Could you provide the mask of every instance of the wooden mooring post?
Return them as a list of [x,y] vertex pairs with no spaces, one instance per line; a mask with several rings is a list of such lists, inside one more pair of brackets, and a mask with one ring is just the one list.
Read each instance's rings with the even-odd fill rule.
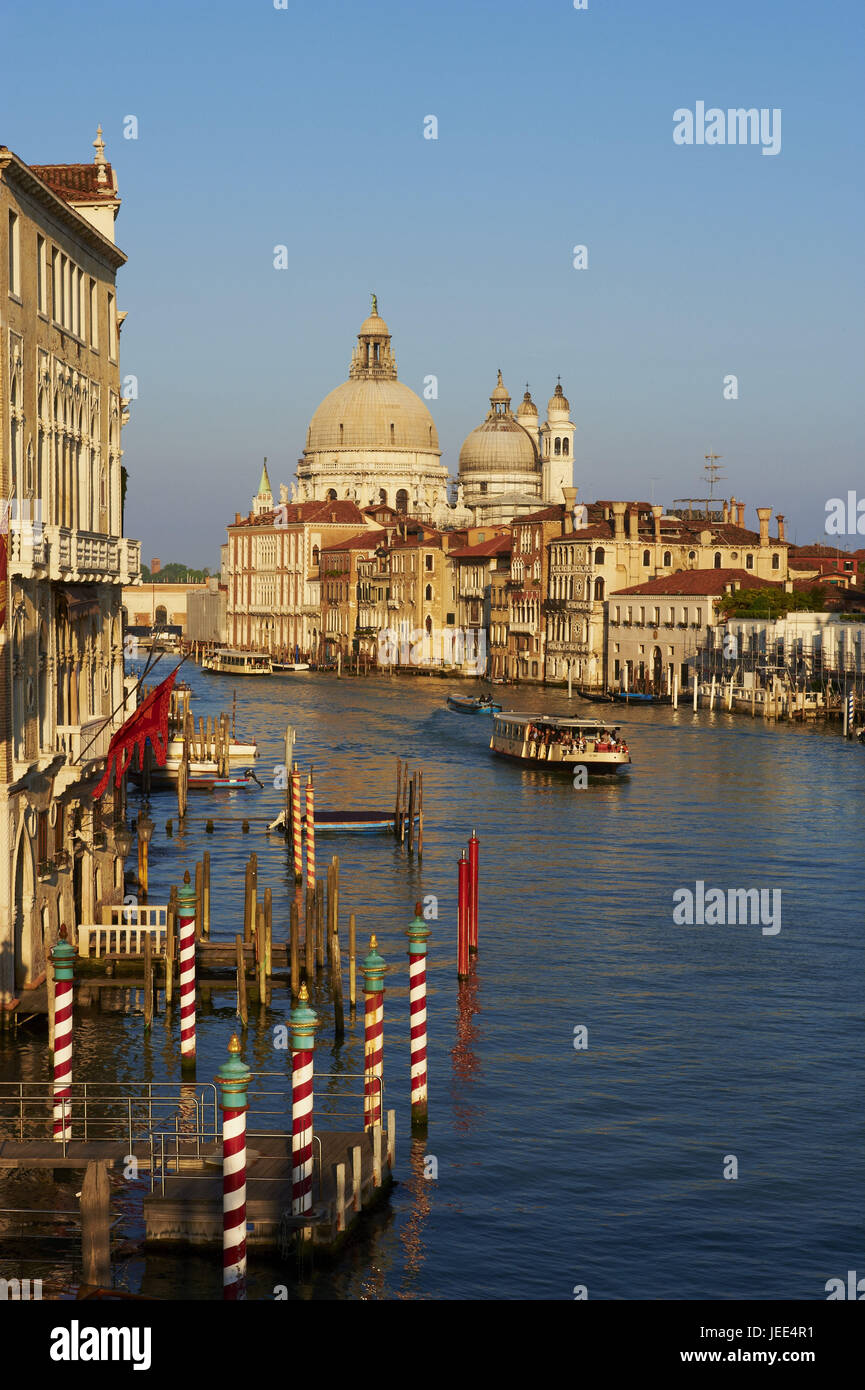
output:
[[356,992],[356,915],[351,913],[349,919],[349,993],[350,1011],[353,1017],[355,1013],[357,997]]
[[305,926],[304,940],[305,952],[305,974],[308,988],[313,978],[315,969],[316,912],[316,901],[315,886],[308,885],[306,895]]
[[244,1029],[248,1027],[248,1015],[244,949],[244,942],[242,936],[238,933],[235,938],[236,946],[237,1011]]
[[171,887],[166,915],[166,931],[164,964],[165,996],[166,1010],[173,1001],[173,985],[177,907],[177,885]]
[[316,944],[316,970],[320,971],[324,969],[325,951],[325,919],[324,884],[323,880],[318,880],[315,886],[315,922]]
[[294,998],[298,997],[300,984],[299,975],[299,911],[296,897],[291,903],[290,912],[290,955],[291,993]]
[[82,1227],[82,1283],[92,1286],[109,1287],[111,1282],[110,1241],[110,1186],[105,1161],[90,1160],[86,1168],[80,1196],[80,1207]]
[[152,1026],[154,998],[154,978],[152,954],[152,940],[150,932],[145,932],[143,943],[144,993],[143,1005],[144,1009],[144,1025],[145,1031],[149,1031]]
[[204,851],[202,859],[202,935],[208,939],[210,932],[210,887],[211,883],[210,866],[210,851]]

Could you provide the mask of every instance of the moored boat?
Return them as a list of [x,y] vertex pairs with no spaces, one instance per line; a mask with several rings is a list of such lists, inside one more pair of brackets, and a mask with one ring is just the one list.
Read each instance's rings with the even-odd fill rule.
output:
[[503,712],[494,716],[490,748],[494,754],[530,766],[572,773],[575,767],[584,766],[589,776],[616,774],[632,762],[626,740],[620,737],[620,726],[594,719],[584,720],[552,715]]
[[448,707],[457,712],[468,714],[474,714],[500,712],[502,708],[501,704],[497,703],[489,696],[472,697],[457,695],[448,695],[447,700]]
[[281,662],[273,659],[272,664],[272,670],[274,674],[290,674],[309,671],[311,669],[309,663],[300,661],[290,662]]
[[202,669],[213,673],[235,675],[251,675],[258,676],[271,674],[273,665],[270,655],[226,648],[218,648],[202,660]]

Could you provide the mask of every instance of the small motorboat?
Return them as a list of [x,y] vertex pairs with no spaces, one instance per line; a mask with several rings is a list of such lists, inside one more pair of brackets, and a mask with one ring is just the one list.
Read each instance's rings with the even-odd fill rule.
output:
[[272,670],[273,674],[290,674],[309,671],[311,668],[309,663],[300,661],[290,662],[281,662],[274,660],[272,663]]
[[494,701],[491,696],[472,697],[456,695],[448,695],[447,704],[450,709],[465,714],[472,714],[500,712],[502,708],[501,704]]

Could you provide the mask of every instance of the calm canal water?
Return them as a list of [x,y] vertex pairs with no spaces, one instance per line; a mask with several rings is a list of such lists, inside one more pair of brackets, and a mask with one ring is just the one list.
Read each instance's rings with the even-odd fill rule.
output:
[[[489,720],[452,714],[443,706],[448,686],[437,679],[342,679],[324,675],[238,680],[204,674],[187,662],[196,716],[229,708],[236,689],[238,733],[258,738],[263,792],[191,795],[187,828],[168,840],[163,823],[177,812],[173,793],[152,797],[151,900],[159,902],[208,847],[212,858],[212,936],[232,936],[241,926],[245,861],[257,850],[260,886],[273,887],[275,936],[287,936],[289,896],[285,842],[263,832],[284,798],[271,784],[287,721],[296,726],[298,762],[314,766],[319,807],[393,806],[396,755],[424,771],[425,841],[422,867],[386,836],[318,839],[319,874],[332,852],[340,855],[343,940],[349,911],[357,913],[359,949],[374,931],[390,968],[385,999],[385,1105],[397,1108],[397,1183],[390,1202],[336,1267],[304,1275],[250,1251],[249,1297],[270,1298],[277,1283],[300,1297],[570,1299],[582,1284],[591,1299],[823,1299],[825,1281],[864,1265],[858,1194],[862,1186],[861,1053],[863,751],[830,728],[771,727],[739,716],[663,708],[621,710],[634,761],[629,778],[577,791],[568,781],[497,761],[488,752]],[[158,1018],[147,1041],[139,1013],[93,1011],[78,1020],[77,1078],[178,1078],[178,1021]],[[437,896],[429,966],[430,1128],[424,1144],[409,1139],[406,929],[416,897]],[[134,1243],[119,1249],[117,1282],[159,1297],[220,1298],[219,1258],[140,1254],[140,1189],[118,1181],[114,1202]],[[765,935],[759,925],[676,925],[672,895],[699,882],[709,887],[780,890],[781,930]],[[473,980],[458,995],[455,956],[456,860],[474,826],[481,841],[480,952]],[[199,1021],[199,1080],[213,1077],[235,1025],[233,990],[218,991]],[[255,1069],[287,1073],[289,1056],[272,1048],[273,1025],[286,1018],[287,995],[278,990],[263,1022],[252,1011],[244,1056]],[[336,1050],[327,999],[315,1063],[320,1072],[356,1073],[362,1066],[362,1013]],[[0,1076],[48,1076],[45,1034],[25,1032],[0,1053]],[[41,1273],[58,1293],[70,1283],[62,1244],[29,1249],[32,1265],[4,1257],[0,1273]],[[566,710],[565,691],[504,690],[515,709]],[[26,1184],[6,1184],[6,1205],[28,1206]],[[74,1186],[50,1189],[55,1206],[74,1206]],[[570,710],[590,718],[598,709],[575,699]],[[575,1049],[575,1028],[588,1029],[587,1048]],[[738,1161],[738,1179],[724,1180],[730,1155]],[[437,1180],[422,1176],[430,1156],[436,1160]]]

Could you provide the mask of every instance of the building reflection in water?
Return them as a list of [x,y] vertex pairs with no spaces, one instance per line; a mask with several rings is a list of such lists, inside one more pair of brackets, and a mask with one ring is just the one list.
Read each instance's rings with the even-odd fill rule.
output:
[[402,1285],[396,1296],[401,1299],[411,1299],[419,1296],[417,1285],[422,1267],[426,1258],[426,1248],[423,1237],[423,1229],[431,1208],[430,1191],[435,1179],[427,1164],[433,1156],[427,1154],[427,1143],[425,1138],[412,1136],[409,1160],[410,1177],[403,1183],[411,1194],[412,1204],[408,1218],[401,1227],[400,1236],[404,1251],[405,1263]]

